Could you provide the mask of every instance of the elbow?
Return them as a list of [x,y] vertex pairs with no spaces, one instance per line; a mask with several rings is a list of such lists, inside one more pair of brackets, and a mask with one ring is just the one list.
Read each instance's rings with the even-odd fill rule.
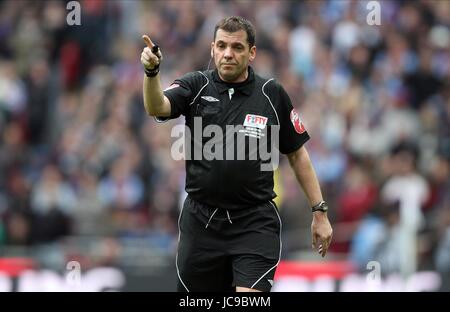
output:
[[147,115],[152,116],[152,117],[157,116],[158,112],[154,108],[148,101],[144,101],[144,107],[147,114]]
[[294,164],[301,163],[306,163],[310,162],[309,154],[307,152],[305,147],[303,145],[302,147],[295,151],[287,155],[290,163],[293,167]]
[[151,117],[155,116],[155,115],[154,111],[153,111],[149,109],[145,106],[145,110],[148,116],[153,116]]
[[144,99],[144,105],[146,112],[149,116],[156,117],[164,117],[168,115],[165,108],[165,103],[163,99],[162,101],[156,100]]
[[296,164],[296,157],[297,159],[295,152],[294,152],[292,153],[291,153],[287,155],[289,162],[289,164],[292,166],[290,167],[294,166],[295,162]]
[[168,117],[170,115],[166,114],[160,110],[152,109],[146,106],[145,110],[146,110],[147,115],[151,117],[160,118]]
[[300,149],[299,149],[292,152],[287,155],[287,156],[289,160],[289,161],[291,164],[292,165],[296,163],[300,157]]
[[153,117],[157,117],[157,113],[153,110],[148,109],[146,108],[147,115]]

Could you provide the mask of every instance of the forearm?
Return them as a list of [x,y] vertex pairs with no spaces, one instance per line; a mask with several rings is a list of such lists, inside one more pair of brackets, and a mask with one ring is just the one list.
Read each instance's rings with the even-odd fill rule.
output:
[[164,107],[164,95],[161,86],[159,74],[156,77],[150,78],[144,75],[143,86],[143,93],[144,103],[145,109],[148,114],[152,116],[159,116],[163,117],[161,113]]
[[289,162],[296,176],[297,180],[305,193],[311,207],[317,204],[323,200],[319,182],[306,149],[303,147],[298,150],[288,155]]

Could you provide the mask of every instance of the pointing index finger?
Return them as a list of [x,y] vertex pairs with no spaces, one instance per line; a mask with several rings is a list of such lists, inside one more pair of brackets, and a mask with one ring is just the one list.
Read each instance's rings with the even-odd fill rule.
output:
[[150,38],[146,35],[143,35],[142,38],[143,39],[147,46],[147,47],[152,48],[154,47],[154,45]]

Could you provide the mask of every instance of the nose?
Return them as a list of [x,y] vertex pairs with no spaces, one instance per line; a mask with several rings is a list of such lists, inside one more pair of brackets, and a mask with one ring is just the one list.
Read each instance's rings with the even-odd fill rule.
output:
[[233,57],[232,51],[231,48],[226,48],[224,54],[224,58],[228,60],[232,59]]

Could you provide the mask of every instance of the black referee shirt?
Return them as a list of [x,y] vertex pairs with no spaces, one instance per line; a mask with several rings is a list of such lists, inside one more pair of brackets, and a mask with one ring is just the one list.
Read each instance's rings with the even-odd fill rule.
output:
[[[167,118],[157,118],[158,121],[175,118],[184,115],[191,134],[191,146],[191,156],[186,158],[186,190],[192,198],[210,206],[232,210],[245,208],[273,199],[276,195],[273,189],[273,171],[262,171],[260,165],[271,161],[259,156],[262,145],[266,150],[271,151],[273,126],[279,126],[279,151],[284,154],[296,151],[308,140],[309,136],[283,87],[273,79],[265,79],[255,74],[251,66],[248,67],[249,74],[247,80],[241,83],[227,83],[221,80],[216,70],[191,72],[177,80],[163,92],[171,102],[171,116]],[[201,151],[209,141],[208,150],[216,152],[223,147],[222,157],[208,158],[202,153],[201,160],[194,156],[196,146]],[[217,125],[215,129],[222,129],[223,137],[209,133],[206,137],[198,133],[200,129],[204,130],[210,125]],[[238,158],[238,148],[245,148],[245,158]],[[235,133],[227,132],[227,125],[237,126]],[[210,146],[222,141],[222,145]],[[201,119],[201,127],[198,126]]]

